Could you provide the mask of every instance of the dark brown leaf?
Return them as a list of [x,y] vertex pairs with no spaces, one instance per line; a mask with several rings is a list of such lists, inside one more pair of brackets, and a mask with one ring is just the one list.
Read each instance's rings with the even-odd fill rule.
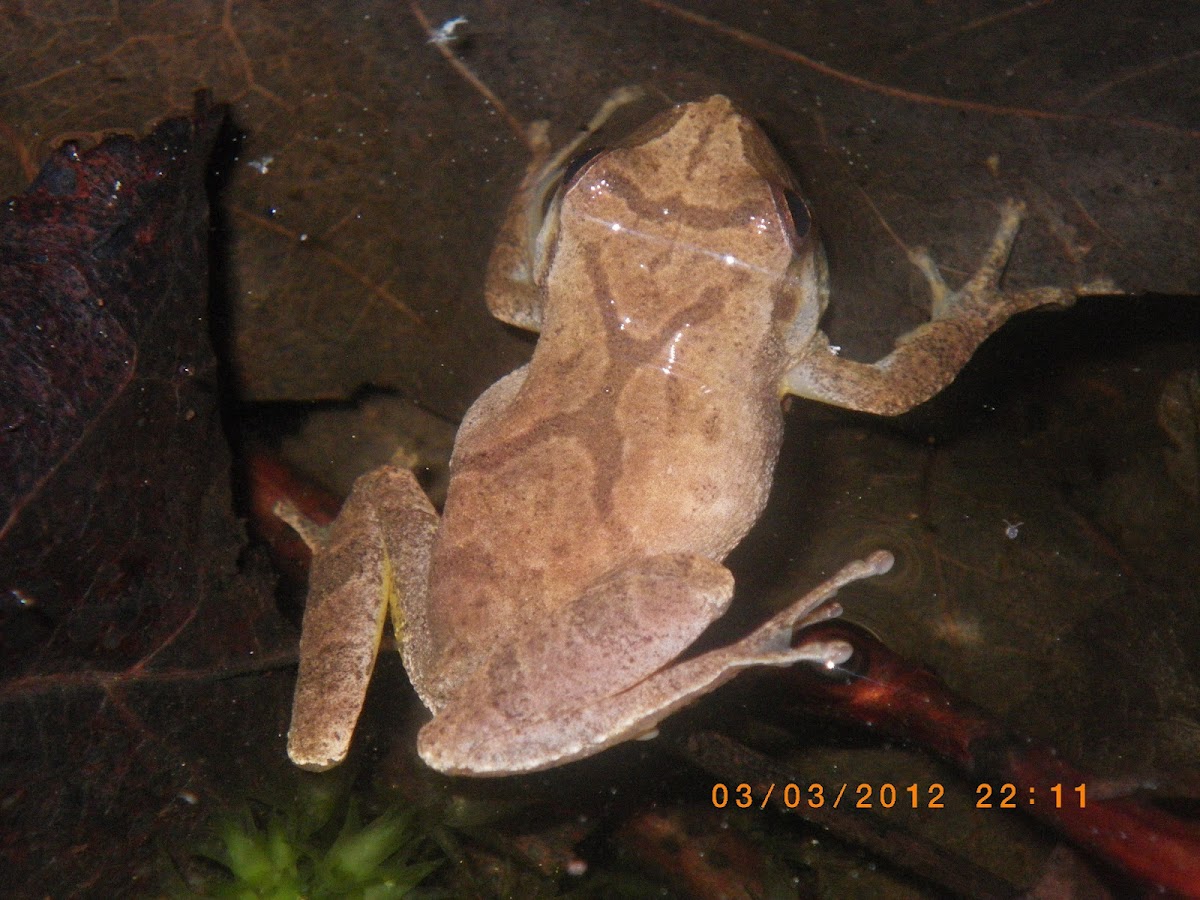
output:
[[[0,845],[9,896],[129,896],[152,891],[162,864],[154,842],[173,829],[186,828],[225,788],[205,762],[217,756],[219,769],[245,747],[270,749],[280,727],[270,713],[286,710],[285,679],[230,679],[229,675],[277,667],[290,659],[267,579],[240,576],[235,565],[245,537],[233,514],[229,482],[230,459],[217,408],[217,369],[208,334],[208,160],[225,112],[201,102],[194,117],[170,119],[143,140],[115,136],[83,154],[70,143],[54,154],[29,190],[0,209],[0,509],[0,587],[4,681],[0,682],[0,795]],[[227,724],[247,739],[234,745],[212,722]]]
[[217,414],[216,368],[207,333],[207,161],[222,115],[202,108],[194,119],[171,119],[143,141],[114,136],[84,155],[69,143],[52,156],[31,188],[0,211],[0,421],[4,430],[0,450],[0,575],[4,594],[5,669],[22,669],[31,646],[45,659],[47,643],[25,624],[33,616],[53,632],[54,655],[130,663],[177,627],[196,605],[195,549],[200,499],[228,460]]

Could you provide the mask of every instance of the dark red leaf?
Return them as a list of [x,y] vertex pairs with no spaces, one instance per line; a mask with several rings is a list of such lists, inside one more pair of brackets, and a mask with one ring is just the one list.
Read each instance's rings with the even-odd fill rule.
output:
[[29,190],[0,209],[0,525],[0,584],[5,596],[2,627],[5,671],[23,668],[27,651],[44,657],[46,630],[52,628],[56,656],[129,662],[176,627],[194,605],[193,549],[199,501],[216,472],[228,467],[216,406],[216,369],[206,327],[208,281],[206,164],[224,113],[201,105],[194,117],[168,120],[144,140],[114,136],[84,154],[69,142],[53,155]]

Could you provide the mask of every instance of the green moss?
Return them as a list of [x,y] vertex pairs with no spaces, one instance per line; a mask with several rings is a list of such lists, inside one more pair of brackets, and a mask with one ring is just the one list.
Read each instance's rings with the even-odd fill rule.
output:
[[332,816],[339,803],[315,787],[304,791],[287,810],[272,810],[256,815],[248,810],[239,817],[225,820],[217,827],[217,849],[206,854],[221,870],[181,895],[261,900],[348,898],[352,900],[386,900],[412,896],[420,883],[442,862],[419,826],[415,809],[391,808],[363,825],[354,801],[350,801],[340,828],[335,830]]

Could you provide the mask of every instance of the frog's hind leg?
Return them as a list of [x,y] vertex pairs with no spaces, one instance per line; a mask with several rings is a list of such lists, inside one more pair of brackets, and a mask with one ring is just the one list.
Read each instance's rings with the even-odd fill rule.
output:
[[299,650],[299,668],[288,740],[288,755],[299,767],[320,772],[344,760],[362,706],[380,643],[384,621],[390,606],[397,635],[403,647],[402,629],[421,629],[425,623],[406,619],[406,612],[423,606],[420,596],[424,591],[430,548],[439,519],[410,471],[392,466],[385,466],[359,477],[336,520],[326,529],[314,529],[292,510],[277,510],[308,542],[313,552],[308,595]]
[[[881,550],[866,559],[853,562],[737,643],[670,666],[670,661],[727,605],[733,584],[725,568],[710,560],[686,554],[653,557],[593,587],[572,610],[571,620],[550,625],[559,630],[535,635],[520,647],[501,654],[473,676],[481,682],[462,692],[476,700],[469,708],[445,707],[419,735],[418,751],[433,768],[457,774],[500,775],[542,769],[588,756],[617,743],[649,734],[662,719],[732,678],[745,667],[807,661],[834,664],[847,660],[852,648],[843,642],[808,642],[792,648],[794,630],[839,614],[840,608],[829,602],[839,589],[851,582],[886,572],[892,566],[892,555]],[[604,588],[622,591],[613,604],[591,617],[586,599]],[[666,615],[674,606],[678,622],[671,626]],[[663,635],[673,629],[686,629],[661,643]]]
[[[677,553],[650,556],[617,568],[593,583],[552,617],[532,621],[517,631],[478,668],[418,736],[418,753],[433,768],[453,774],[496,775],[533,770],[584,755],[563,747],[573,745],[580,711],[596,708],[608,709],[609,701],[670,663],[727,609],[733,593],[733,576],[722,564],[699,554]],[[611,711],[593,727],[604,729],[619,715]],[[588,734],[580,748],[598,739]]]

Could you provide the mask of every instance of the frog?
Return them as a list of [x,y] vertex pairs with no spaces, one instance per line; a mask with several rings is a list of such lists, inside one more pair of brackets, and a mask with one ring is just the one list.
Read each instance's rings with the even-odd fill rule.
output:
[[450,775],[501,776],[539,771],[587,757],[630,739],[653,736],[662,720],[749,668],[803,663],[835,670],[851,657],[852,645],[804,632],[843,611],[834,598],[846,585],[887,573],[895,560],[886,548],[852,561],[736,642],[694,655],[686,652],[732,604],[735,580],[723,561],[747,534],[766,504],[783,436],[783,399],[789,395],[883,415],[896,415],[923,403],[952,381],[982,341],[1011,316],[1037,306],[1071,304],[1084,288],[1001,289],[1001,276],[1023,216],[1022,204],[1008,200],[978,269],[962,287],[950,291],[928,255],[913,256],[931,286],[931,318],[899,338],[890,354],[871,364],[840,356],[820,326],[830,295],[828,270],[810,209],[762,128],[720,94],[667,109],[622,141],[566,164],[580,144],[628,97],[610,99],[577,140],[551,153],[544,125],[530,129],[535,153],[505,217],[488,265],[485,300],[498,320],[540,334],[529,362],[496,382],[468,408],[455,438],[444,508],[439,516],[409,467],[393,463],[359,476],[333,524],[319,530],[292,509],[280,509],[314,550],[287,749],[292,761],[306,770],[326,770],[346,758],[389,615],[408,678],[433,717],[418,731],[417,753],[431,768]]

